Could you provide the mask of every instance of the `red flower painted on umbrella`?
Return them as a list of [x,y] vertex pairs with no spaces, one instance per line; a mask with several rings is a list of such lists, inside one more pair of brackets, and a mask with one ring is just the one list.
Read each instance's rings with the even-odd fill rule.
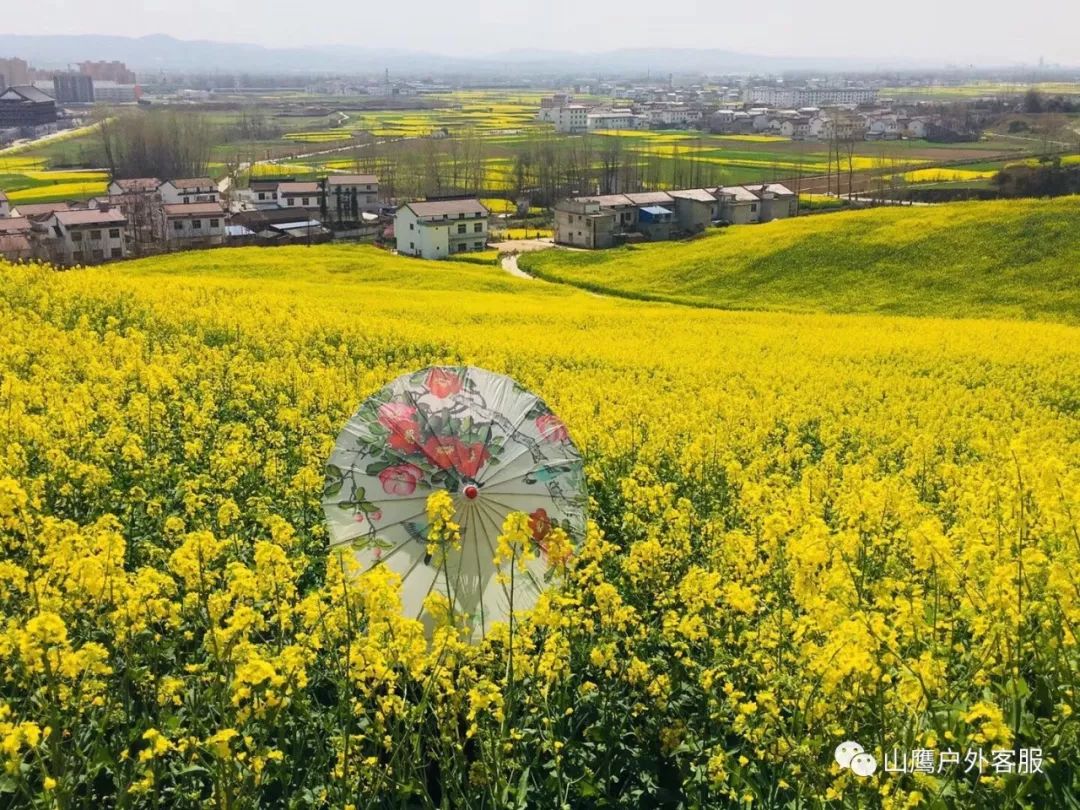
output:
[[406,496],[414,493],[423,474],[421,469],[411,464],[402,464],[386,468],[379,473],[378,477],[386,494],[397,496]]
[[437,397],[445,398],[457,393],[462,390],[462,380],[457,374],[450,370],[439,368],[434,368],[429,372],[426,383],[427,388]]
[[529,525],[533,540],[540,544],[552,530],[553,524],[545,509],[539,508],[529,514]]
[[410,452],[418,448],[418,442],[420,434],[420,427],[416,420],[417,412],[416,407],[400,402],[389,402],[379,406],[378,421],[391,432],[388,441],[392,449],[404,452]]
[[416,420],[417,409],[413,406],[402,402],[390,401],[379,406],[378,413],[378,421],[386,428],[391,431],[400,430],[415,424]]
[[487,447],[483,443],[478,442],[467,445],[456,440],[457,444],[457,450],[454,465],[458,472],[467,477],[474,478],[478,475],[479,471],[491,456]]
[[568,432],[563,422],[551,412],[543,414],[536,419],[536,428],[545,439],[554,442],[566,441],[569,437]]
[[456,437],[444,437],[430,436],[422,448],[424,453],[435,465],[444,470],[453,467],[458,457],[458,449],[461,443]]

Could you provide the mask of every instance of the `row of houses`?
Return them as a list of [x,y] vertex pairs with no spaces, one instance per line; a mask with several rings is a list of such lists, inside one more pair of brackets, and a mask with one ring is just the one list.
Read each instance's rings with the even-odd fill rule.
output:
[[118,179],[110,183],[107,195],[82,202],[61,202],[12,205],[0,191],[0,230],[5,238],[0,252],[9,260],[42,259],[65,265],[92,264],[125,258],[135,252],[166,251],[216,246],[224,243],[227,214],[216,185],[210,178],[193,178],[162,181],[155,178]]
[[773,183],[757,186],[737,186],[575,197],[561,201],[555,205],[555,241],[560,244],[593,249],[606,248],[628,241],[641,240],[658,241],[699,233],[712,225],[761,223],[793,216],[797,213],[797,197],[791,190],[780,184]]
[[698,126],[704,121],[704,111],[700,106],[680,101],[656,101],[643,104],[637,110],[623,107],[592,107],[574,102],[570,96],[563,94],[542,98],[537,115],[538,120],[552,123],[558,132],[573,134],[604,130],[624,130]]
[[721,109],[712,114],[707,121],[711,132],[721,134],[770,134],[798,140],[829,140],[835,138],[842,140],[894,140],[902,138],[926,138],[935,124],[931,116],[915,116],[887,110],[854,110],[835,108],[804,107],[799,109],[785,109],[751,108],[747,110]]

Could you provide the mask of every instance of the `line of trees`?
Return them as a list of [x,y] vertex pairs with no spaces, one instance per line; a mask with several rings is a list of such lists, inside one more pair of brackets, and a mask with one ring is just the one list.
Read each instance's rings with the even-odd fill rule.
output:
[[206,175],[213,146],[219,134],[205,115],[189,112],[183,113],[170,110],[156,110],[151,112],[135,111],[101,119],[97,132],[105,164],[115,178],[152,177],[169,178],[195,177]]

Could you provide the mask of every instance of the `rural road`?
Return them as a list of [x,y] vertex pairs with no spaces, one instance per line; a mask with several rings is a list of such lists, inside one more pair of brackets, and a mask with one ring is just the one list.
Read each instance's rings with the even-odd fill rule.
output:
[[524,279],[535,280],[535,278],[520,268],[517,261],[517,254],[507,254],[502,257],[501,262],[502,268],[508,273],[513,276]]

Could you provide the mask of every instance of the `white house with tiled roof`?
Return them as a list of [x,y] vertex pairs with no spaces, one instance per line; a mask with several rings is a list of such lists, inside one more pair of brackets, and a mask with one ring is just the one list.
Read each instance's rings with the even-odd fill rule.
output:
[[459,253],[484,250],[487,244],[489,211],[478,199],[457,199],[407,203],[399,207],[395,213],[394,230],[398,253],[406,255],[417,256],[429,259],[440,259]]
[[170,250],[211,247],[223,244],[225,237],[226,213],[220,201],[171,204],[163,204],[164,241]]
[[187,178],[167,180],[160,185],[160,191],[162,203],[169,205],[220,202],[220,196],[218,188],[214,181],[208,177]]
[[0,218],[5,218],[11,216],[11,209],[8,197],[1,189],[0,192]]
[[113,208],[106,210],[93,209],[58,211],[52,214],[46,224],[47,242],[51,259],[62,264],[73,265],[94,264],[126,257],[128,250],[126,231],[127,220],[119,210]]

